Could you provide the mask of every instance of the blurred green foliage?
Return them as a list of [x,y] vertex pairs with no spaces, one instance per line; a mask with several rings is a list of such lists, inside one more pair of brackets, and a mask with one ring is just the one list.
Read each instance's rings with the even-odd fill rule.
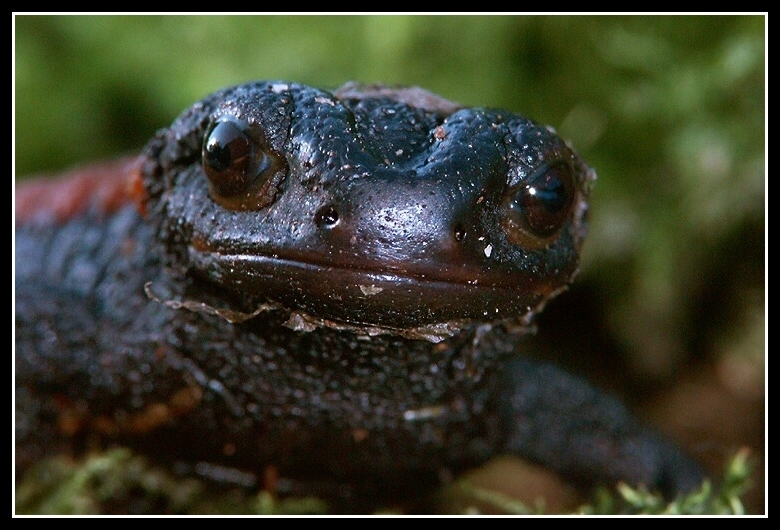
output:
[[[576,347],[575,362],[590,368],[598,362],[629,367],[610,382],[669,382],[703,359],[729,366],[727,384],[752,386],[755,394],[763,397],[766,344],[765,287],[766,129],[766,16],[760,15],[660,16],[52,16],[23,15],[14,17],[14,156],[15,178],[140,150],[148,138],[196,100],[221,87],[258,79],[284,79],[332,89],[349,80],[421,86],[464,105],[506,108],[554,126],[600,174],[592,201],[591,231],[583,259],[583,272],[573,289],[590,297],[586,305],[558,315],[560,326],[550,323],[552,349]],[[582,331],[570,323],[588,313],[590,327]],[[583,340],[576,334],[593,332],[609,340]],[[587,349],[610,349],[605,360]],[[560,306],[580,299],[573,293]]]

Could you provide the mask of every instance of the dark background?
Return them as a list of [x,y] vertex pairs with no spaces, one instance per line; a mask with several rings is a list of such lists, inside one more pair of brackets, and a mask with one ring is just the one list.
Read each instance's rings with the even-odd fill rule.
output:
[[581,273],[572,290],[555,301],[538,321],[540,334],[529,343],[529,353],[564,364],[623,397],[638,413],[686,446],[718,476],[725,459],[741,447],[750,447],[757,470],[753,476],[756,486],[745,500],[751,513],[764,513],[765,368],[766,354],[766,18],[762,16],[15,16],[14,168],[16,180],[33,173],[59,171],[76,164],[139,151],[157,129],[168,125],[185,107],[220,87],[258,79],[284,79],[332,89],[349,80],[421,86],[466,105],[507,108],[554,127],[577,148],[599,175],[592,202],[592,221]]

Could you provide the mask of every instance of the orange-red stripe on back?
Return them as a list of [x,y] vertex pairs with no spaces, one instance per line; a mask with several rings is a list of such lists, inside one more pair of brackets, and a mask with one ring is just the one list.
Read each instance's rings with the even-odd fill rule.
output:
[[16,185],[15,196],[15,216],[17,224],[23,224],[37,219],[61,223],[90,209],[108,213],[118,210],[123,205],[133,202],[141,206],[143,193],[141,183],[141,157],[126,157],[118,159],[76,168],[53,178],[49,175],[42,175]]

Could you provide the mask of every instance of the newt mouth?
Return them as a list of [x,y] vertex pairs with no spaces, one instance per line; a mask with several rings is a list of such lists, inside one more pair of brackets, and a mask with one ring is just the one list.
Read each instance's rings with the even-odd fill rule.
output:
[[282,306],[292,311],[300,311],[316,319],[339,322],[360,326],[375,326],[397,329],[412,328],[465,320],[524,320],[547,300],[562,289],[560,278],[545,278],[537,274],[519,272],[511,273],[493,271],[469,274],[463,269],[416,270],[412,272],[340,266],[274,256],[217,253],[192,248],[190,257],[201,272],[237,294],[250,295]]

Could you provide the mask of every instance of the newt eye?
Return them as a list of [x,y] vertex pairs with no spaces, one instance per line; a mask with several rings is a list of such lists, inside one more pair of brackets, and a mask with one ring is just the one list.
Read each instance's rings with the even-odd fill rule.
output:
[[504,200],[502,207],[502,227],[511,243],[532,248],[543,248],[552,241],[569,218],[574,204],[575,187],[573,170],[569,164],[561,162],[544,167],[518,188],[512,189]]
[[281,158],[263,145],[242,124],[228,120],[215,122],[205,137],[202,152],[202,164],[210,185],[209,190],[211,197],[222,206],[234,210],[252,210],[261,208],[271,203],[275,193],[276,175],[283,165]]

